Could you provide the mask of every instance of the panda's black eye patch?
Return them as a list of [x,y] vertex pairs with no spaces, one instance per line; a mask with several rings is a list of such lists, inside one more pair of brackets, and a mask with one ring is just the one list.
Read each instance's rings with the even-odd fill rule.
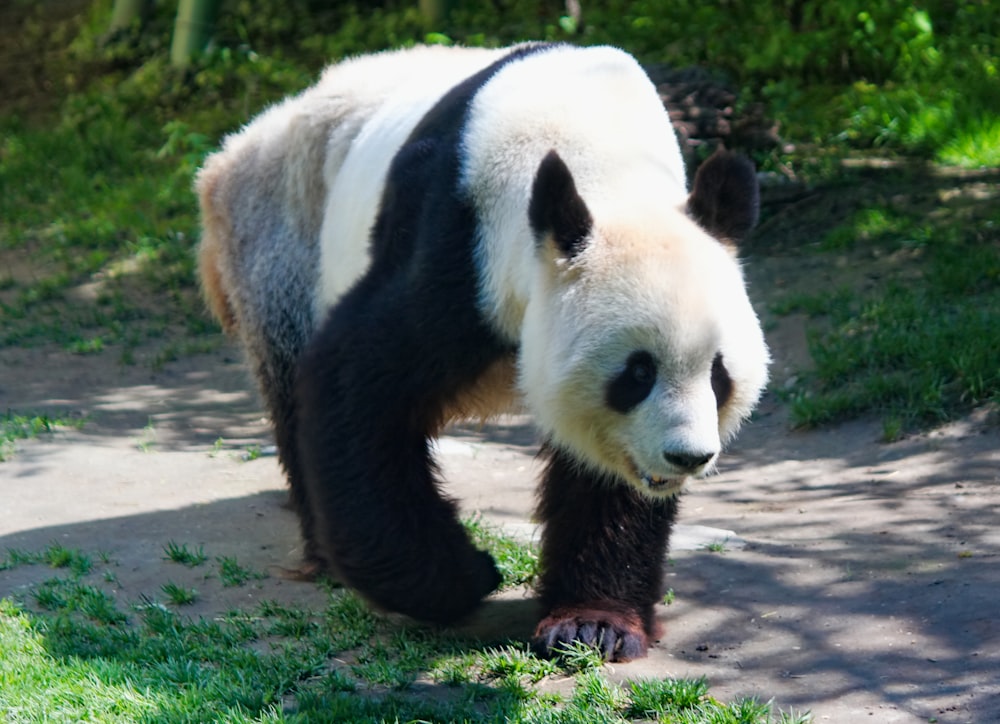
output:
[[624,413],[628,412],[647,398],[656,382],[657,370],[655,361],[650,353],[645,351],[636,351],[629,356],[626,362],[624,370],[610,381],[607,386],[605,398],[608,406],[617,412]]
[[733,382],[724,364],[721,353],[717,353],[714,359],[711,370],[711,386],[717,402],[717,409],[721,409],[728,401],[732,393],[733,387]]

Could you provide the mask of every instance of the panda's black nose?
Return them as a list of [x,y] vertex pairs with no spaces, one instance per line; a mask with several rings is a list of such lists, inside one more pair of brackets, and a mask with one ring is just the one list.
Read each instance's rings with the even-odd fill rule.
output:
[[705,465],[713,458],[714,453],[693,453],[671,452],[664,452],[664,457],[668,463],[687,471],[692,471]]

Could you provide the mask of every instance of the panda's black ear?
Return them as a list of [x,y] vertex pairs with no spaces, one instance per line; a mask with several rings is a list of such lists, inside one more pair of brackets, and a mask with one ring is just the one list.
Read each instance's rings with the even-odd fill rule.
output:
[[759,190],[754,165],[744,157],[720,148],[697,169],[687,207],[689,215],[711,234],[722,240],[735,244],[745,239],[757,221],[759,210]]
[[539,166],[534,179],[528,213],[530,225],[540,243],[551,234],[560,252],[570,259],[583,249],[592,229],[592,218],[586,204],[577,192],[573,178],[568,168],[556,151],[552,150],[544,158]]

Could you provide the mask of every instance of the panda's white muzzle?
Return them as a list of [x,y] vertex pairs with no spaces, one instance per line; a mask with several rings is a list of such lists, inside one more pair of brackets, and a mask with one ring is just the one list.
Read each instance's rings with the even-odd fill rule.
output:
[[680,492],[689,478],[703,476],[711,467],[717,457],[717,453],[670,453],[664,452],[663,458],[671,470],[663,474],[649,471],[638,465],[634,457],[629,460],[636,479],[641,489],[657,497],[670,497]]

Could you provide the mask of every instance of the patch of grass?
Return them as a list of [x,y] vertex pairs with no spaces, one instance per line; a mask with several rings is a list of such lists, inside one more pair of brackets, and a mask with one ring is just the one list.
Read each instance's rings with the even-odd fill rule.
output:
[[507,645],[484,650],[475,664],[481,677],[487,680],[513,680],[519,682],[537,683],[546,677],[557,673],[559,669],[554,660],[540,659],[532,654],[527,646]]
[[265,573],[255,571],[239,564],[235,557],[225,556],[216,557],[216,561],[219,567],[219,577],[223,585],[227,587],[237,587],[242,585],[251,580],[258,580],[268,577]]
[[67,568],[80,577],[92,569],[92,562],[89,556],[76,549],[69,549],[57,543],[53,543],[41,554],[41,560],[53,568]]
[[959,190],[950,204],[942,205],[929,217],[920,208],[899,204],[889,212],[882,205],[867,208],[827,235],[825,246],[841,251],[853,248],[860,270],[874,258],[882,258],[879,284],[844,286],[836,291],[791,295],[773,309],[779,313],[802,311],[814,318],[807,335],[816,370],[800,375],[801,383],[788,394],[794,420],[802,426],[814,426],[872,413],[883,419],[883,439],[894,440],[913,428],[940,423],[977,406],[1000,403],[1000,372],[990,340],[1000,339],[1000,217],[994,204],[964,198]]
[[319,625],[313,613],[304,609],[284,606],[275,601],[265,601],[258,603],[258,610],[261,616],[273,622],[269,630],[269,634],[298,640],[314,634],[318,629]]
[[476,546],[490,551],[503,579],[500,590],[522,585],[531,585],[538,573],[539,558],[537,547],[523,543],[503,534],[499,529],[486,523],[480,518],[473,518],[463,522]]
[[178,606],[190,605],[196,601],[198,597],[196,589],[184,587],[172,582],[167,582],[161,586],[161,589],[171,603]]
[[198,566],[204,563],[208,560],[208,556],[205,554],[203,546],[199,546],[198,549],[193,551],[188,548],[187,544],[179,544],[172,540],[167,542],[164,548],[164,555],[165,559],[190,567]]
[[937,155],[938,160],[944,163],[969,168],[1000,168],[1000,121],[994,116],[983,116],[968,125],[943,144]]
[[899,237],[909,232],[912,221],[890,207],[876,205],[866,207],[855,213],[851,219],[829,231],[820,244],[821,249],[834,251],[853,248],[860,243],[872,244]]
[[50,434],[58,427],[69,427],[78,429],[85,424],[84,420],[61,416],[51,417],[45,414],[21,414],[8,410],[0,418],[0,462],[4,462],[15,453],[15,441],[30,439],[46,434]]
[[726,544],[728,539],[720,541],[714,541],[703,546],[703,550],[714,553],[722,553],[726,551]]
[[664,719],[669,710],[692,708],[696,706],[707,697],[709,688],[706,678],[702,677],[698,679],[640,679],[629,684],[631,702],[627,713],[634,717]]
[[96,625],[113,626],[125,623],[127,617],[118,609],[114,597],[97,586],[88,584],[75,577],[50,579],[37,586],[31,593],[37,605],[46,610],[61,614],[79,613]]
[[565,670],[573,673],[592,672],[598,671],[605,665],[602,657],[596,648],[578,642],[571,644],[564,644],[559,648],[556,659],[559,665]]
[[[315,611],[266,599],[247,611],[235,610],[209,620],[189,618],[144,596],[130,603],[105,589],[112,584],[97,573],[69,570],[70,578],[52,578],[31,588],[26,597],[35,604],[33,611],[11,599],[0,599],[0,710],[17,713],[22,720],[179,721],[371,721],[558,722],[629,721],[741,722],[767,724],[776,721],[769,706],[742,699],[727,705],[710,698],[705,680],[642,681],[617,685],[604,678],[605,665],[589,647],[569,647],[557,661],[537,659],[524,644],[507,643],[487,645],[389,617],[377,616],[352,592],[330,589],[327,608]],[[574,689],[567,697],[546,692],[545,679],[571,677]],[[161,588],[177,606],[193,592],[169,582]],[[39,563],[54,552],[52,546],[45,552],[7,556]],[[422,687],[425,677],[447,686],[430,698]]]
[[7,556],[4,561],[0,564],[0,571],[12,569],[24,565],[33,565],[41,560],[41,555],[17,549],[13,549],[7,548]]

